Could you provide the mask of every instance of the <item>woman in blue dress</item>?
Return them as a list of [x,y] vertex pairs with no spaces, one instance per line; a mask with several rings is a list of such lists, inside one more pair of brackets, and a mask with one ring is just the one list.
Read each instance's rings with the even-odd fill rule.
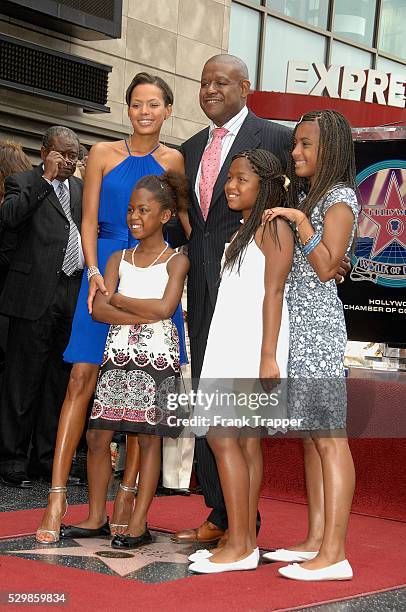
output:
[[[140,72],[134,78],[126,92],[128,115],[134,131],[129,140],[98,143],[93,146],[88,159],[83,197],[82,240],[84,253],[87,266],[82,283],[72,328],[71,338],[64,355],[65,360],[73,365],[66,395],[61,411],[53,465],[52,484],[49,492],[48,505],[37,533],[37,540],[43,543],[58,542],[61,519],[67,507],[66,496],[66,485],[73,457],[84,428],[88,405],[95,388],[109,326],[93,320],[91,316],[93,300],[97,291],[106,292],[103,277],[104,268],[112,252],[133,247],[135,242],[127,227],[126,216],[130,196],[135,184],[141,176],[152,174],[162,174],[166,169],[184,173],[183,157],[178,151],[160,144],[159,139],[161,127],[172,111],[173,95],[169,85],[159,77]],[[138,466],[138,438],[129,438],[127,453],[127,484],[122,484],[120,491],[121,500],[118,506],[131,512],[133,498],[126,494],[132,493]],[[94,513],[82,524],[83,528],[102,532],[106,531],[105,505],[90,499]],[[186,361],[182,313],[179,308],[173,320],[178,328],[181,347],[181,363]],[[182,219],[186,233],[190,234],[186,212]]]

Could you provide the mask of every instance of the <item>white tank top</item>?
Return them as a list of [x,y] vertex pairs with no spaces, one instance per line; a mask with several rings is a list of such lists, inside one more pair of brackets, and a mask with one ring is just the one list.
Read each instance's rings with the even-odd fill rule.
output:
[[168,280],[167,264],[177,253],[173,253],[165,262],[159,263],[154,263],[149,266],[144,268],[138,267],[126,261],[124,257],[126,250],[123,250],[119,269],[119,283],[118,292],[127,297],[145,299],[162,299]]

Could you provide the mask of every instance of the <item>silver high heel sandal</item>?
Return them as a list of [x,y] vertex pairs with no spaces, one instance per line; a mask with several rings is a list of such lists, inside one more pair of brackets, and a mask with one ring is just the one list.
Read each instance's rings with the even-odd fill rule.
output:
[[[39,528],[36,533],[36,541],[42,544],[53,544],[58,542],[60,538],[59,530],[58,531]],[[61,518],[61,522],[65,516],[67,512],[68,508],[68,503],[66,498],[67,488],[65,487],[51,487],[48,492],[48,494],[53,493],[65,493],[65,509],[64,513]],[[40,537],[41,534],[49,534],[52,536],[52,540],[42,539]]]
[[[116,530],[119,529],[125,529],[128,527],[128,523],[126,524],[120,524],[110,523],[110,527],[111,535],[116,535]],[[126,492],[132,493],[136,495],[138,489],[137,486],[131,487],[124,485],[121,481],[119,485],[119,486],[121,490],[122,490]],[[134,507],[135,499],[133,503],[133,509]]]

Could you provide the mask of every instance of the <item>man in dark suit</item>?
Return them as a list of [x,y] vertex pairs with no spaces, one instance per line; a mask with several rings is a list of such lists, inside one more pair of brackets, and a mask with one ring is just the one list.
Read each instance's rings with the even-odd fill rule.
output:
[[[68,341],[83,270],[83,257],[80,238],[82,181],[72,176],[78,159],[79,143],[77,135],[71,130],[62,126],[53,126],[45,133],[41,150],[42,164],[35,169],[9,176],[5,184],[5,198],[0,211],[0,221],[3,227],[16,233],[17,241],[0,299],[0,312],[10,318],[4,377],[0,398],[0,477],[4,484],[17,487],[31,487],[27,469],[35,476],[50,477],[59,414],[69,375],[69,366],[63,362],[62,355]],[[31,442],[30,462],[27,456]]]
[[[190,341],[192,378],[196,381],[200,375],[211,321],[217,297],[221,261],[225,244],[239,227],[241,215],[229,209],[224,191],[228,170],[233,156],[243,150],[261,148],[269,150],[277,156],[285,168],[291,141],[291,130],[278,124],[261,119],[247,109],[246,102],[250,87],[247,68],[243,61],[231,55],[218,55],[208,60],[203,69],[200,90],[200,106],[211,122],[210,126],[186,141],[181,148],[185,161],[185,169],[192,186],[192,202],[189,214],[192,231],[189,242],[188,252],[191,264],[188,279],[187,293],[188,303],[188,325]],[[173,536],[176,541],[189,542],[193,541],[208,542],[218,540],[227,528],[227,516],[214,457],[205,439],[197,437],[195,451],[197,473],[207,506],[212,509],[206,521],[198,528],[178,532]],[[219,154],[219,145],[221,149],[216,177],[211,176],[213,161]],[[205,168],[207,157],[209,172]]]

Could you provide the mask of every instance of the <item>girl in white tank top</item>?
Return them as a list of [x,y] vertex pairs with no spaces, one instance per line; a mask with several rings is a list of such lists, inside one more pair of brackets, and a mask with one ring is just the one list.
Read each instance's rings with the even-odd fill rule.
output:
[[[287,223],[282,221],[261,227],[262,215],[266,208],[273,205],[283,206],[285,199],[285,180],[279,160],[266,150],[253,150],[240,153],[233,158],[225,187],[229,209],[242,212],[244,223],[225,249],[220,286],[209,333],[199,387],[207,399],[215,400],[200,413],[209,423],[207,439],[216,460],[228,517],[228,538],[224,547],[204,552],[199,551],[189,558],[193,562],[189,569],[199,573],[217,573],[226,571],[255,569],[258,565],[259,555],[256,539],[256,523],[258,502],[262,479],[261,432],[252,417],[255,413],[250,402],[253,397],[271,392],[276,379],[287,376],[289,333],[288,316],[284,298],[284,287],[291,267],[293,251],[293,234]],[[227,402],[228,396],[245,398],[245,408],[234,400]],[[269,404],[267,413],[262,410],[263,415],[274,416]]]
[[96,494],[106,495],[109,477],[111,473],[110,444],[114,431],[138,436],[140,451],[139,485],[135,508],[124,534],[115,534],[112,543],[113,548],[135,548],[151,541],[151,535],[147,527],[147,513],[155,492],[159,477],[161,460],[161,439],[163,435],[177,437],[181,431],[167,418],[174,413],[168,410],[168,395],[175,392],[180,370],[178,332],[171,318],[181,298],[189,264],[189,258],[170,249],[163,237],[164,227],[174,213],[187,208],[188,183],[184,176],[170,171],[160,176],[152,175],[144,177],[136,184],[128,208],[127,222],[133,237],[139,241],[135,248],[113,253],[107,264],[104,279],[109,295],[97,292],[93,307],[93,316],[96,320],[110,324],[87,434],[88,448],[89,495],[90,499]]

